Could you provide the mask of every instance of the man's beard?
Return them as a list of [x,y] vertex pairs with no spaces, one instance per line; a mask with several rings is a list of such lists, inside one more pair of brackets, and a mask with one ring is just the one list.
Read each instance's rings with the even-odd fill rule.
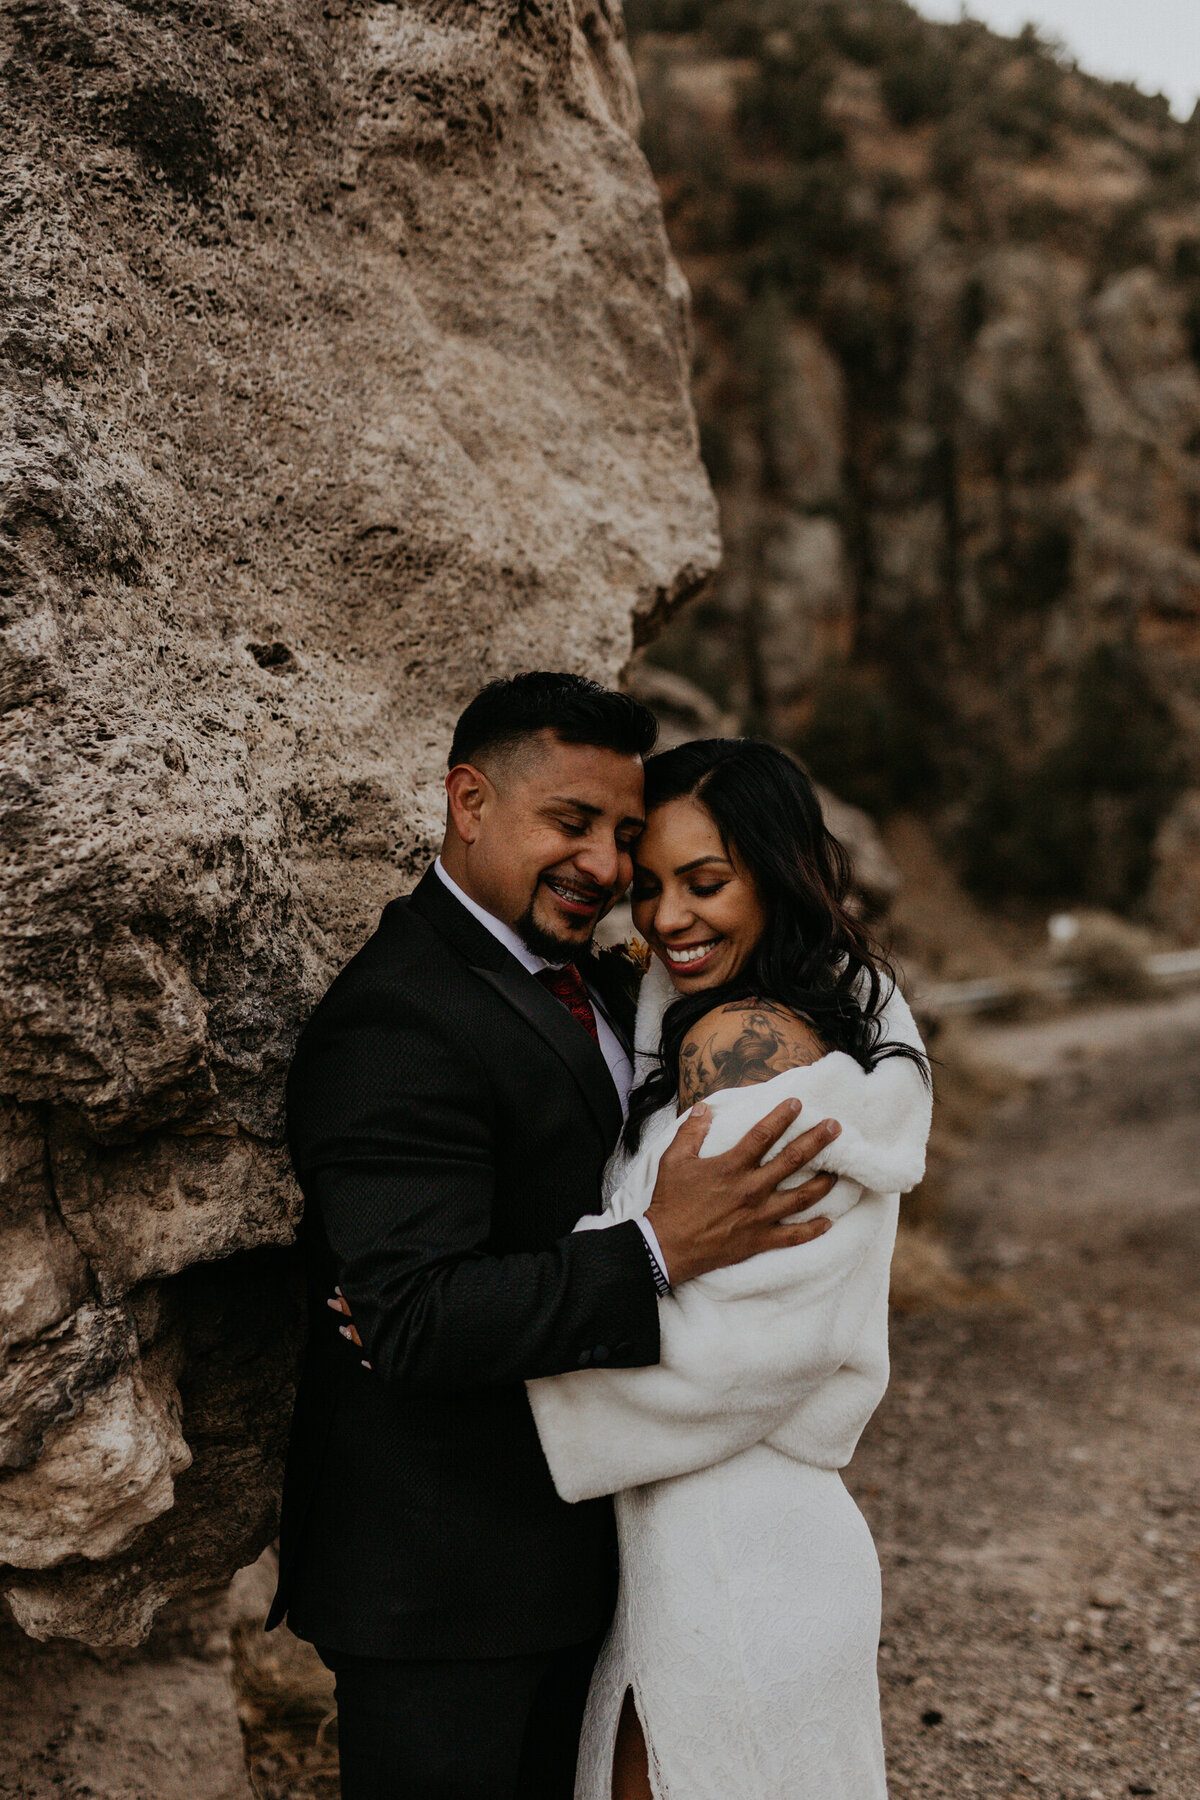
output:
[[534,916],[534,903],[531,899],[530,905],[516,923],[515,929],[523,942],[533,953],[552,963],[563,963],[590,946],[592,935],[590,930],[586,939],[556,937],[538,924]]

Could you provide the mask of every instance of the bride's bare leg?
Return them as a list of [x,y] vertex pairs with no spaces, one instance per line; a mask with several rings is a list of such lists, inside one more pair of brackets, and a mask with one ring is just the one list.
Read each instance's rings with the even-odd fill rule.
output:
[[614,1751],[612,1800],[654,1800],[649,1779],[648,1759],[644,1736],[631,1689],[627,1689],[619,1722]]

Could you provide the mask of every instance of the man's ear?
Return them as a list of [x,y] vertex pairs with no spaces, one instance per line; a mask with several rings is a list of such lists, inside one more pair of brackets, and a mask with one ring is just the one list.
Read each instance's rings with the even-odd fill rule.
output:
[[457,765],[448,772],[445,782],[450,818],[459,837],[464,843],[473,844],[478,836],[481,814],[490,784],[480,770],[467,762]]

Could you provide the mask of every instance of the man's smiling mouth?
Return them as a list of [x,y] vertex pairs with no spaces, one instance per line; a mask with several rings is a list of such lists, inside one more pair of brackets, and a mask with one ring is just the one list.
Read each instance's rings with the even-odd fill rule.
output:
[[602,892],[573,883],[564,877],[544,875],[542,881],[563,909],[580,918],[591,917],[600,910],[606,896]]

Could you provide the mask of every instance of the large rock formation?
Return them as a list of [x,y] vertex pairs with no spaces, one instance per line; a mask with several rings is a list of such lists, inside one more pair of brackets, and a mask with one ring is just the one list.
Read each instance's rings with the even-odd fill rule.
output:
[[[696,396],[706,457],[720,501],[727,558],[715,590],[653,650],[755,723],[795,744],[836,791],[878,812],[897,805],[924,810],[978,890],[1125,907],[1146,895],[1156,831],[1184,788],[1200,786],[1200,116],[1185,126],[1162,101],[1084,75],[1036,37],[1000,38],[973,21],[935,26],[899,0],[732,0],[711,9],[676,0],[629,0],[650,154],[666,201],[668,228],[693,288],[698,346]],[[1164,926],[1200,917],[1200,857],[1181,867],[1187,820],[1166,832],[1152,901]]]
[[686,390],[685,291],[667,250],[655,188],[632,137],[637,105],[616,0],[185,1],[28,0],[0,11],[4,248],[0,556],[4,844],[0,990],[4,1139],[0,1202],[0,1584],[17,1622],[34,1636],[135,1643],[167,1599],[246,1564],[272,1533],[298,1318],[286,1252],[298,1205],[280,1145],[282,1076],[299,1021],[390,896],[410,883],[439,826],[439,762],[453,715],[483,678],[519,666],[559,664],[614,678],[637,636],[687,596],[715,563],[715,525]]

